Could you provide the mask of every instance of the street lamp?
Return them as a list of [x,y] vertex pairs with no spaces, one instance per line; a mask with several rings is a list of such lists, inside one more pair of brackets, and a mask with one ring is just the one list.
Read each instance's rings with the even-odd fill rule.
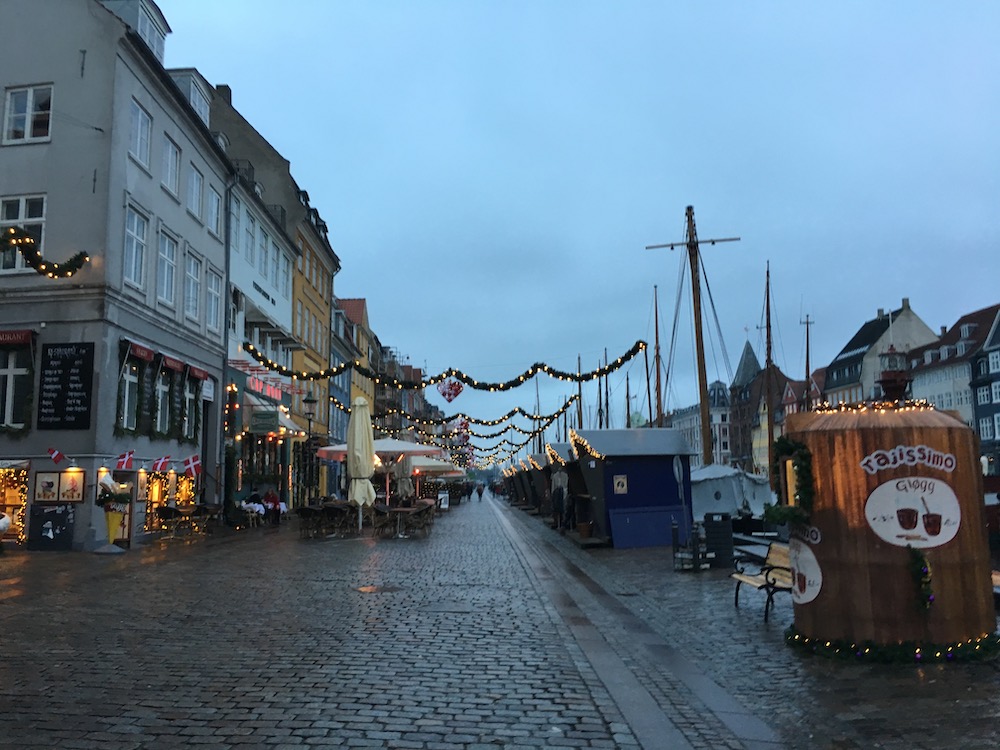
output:
[[302,402],[304,409],[304,413],[307,419],[307,440],[306,489],[306,505],[309,501],[309,496],[312,486],[312,466],[313,464],[311,451],[312,447],[312,421],[315,416],[315,409],[317,401],[310,388]]

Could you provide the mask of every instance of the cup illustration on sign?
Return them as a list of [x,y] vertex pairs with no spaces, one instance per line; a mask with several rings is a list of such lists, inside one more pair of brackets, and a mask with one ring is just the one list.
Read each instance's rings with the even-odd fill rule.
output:
[[918,510],[914,508],[900,508],[896,510],[898,522],[902,529],[907,530],[912,530],[916,527],[918,519]]
[[55,481],[44,480],[40,483],[41,489],[40,498],[38,499],[49,500],[55,498]]
[[798,588],[800,594],[804,593],[806,589],[807,585],[807,578],[805,574],[799,571],[795,571],[796,584]]
[[921,497],[925,512],[922,517],[923,522],[926,533],[930,536],[937,536],[941,533],[942,517],[941,513],[932,513],[923,497]]

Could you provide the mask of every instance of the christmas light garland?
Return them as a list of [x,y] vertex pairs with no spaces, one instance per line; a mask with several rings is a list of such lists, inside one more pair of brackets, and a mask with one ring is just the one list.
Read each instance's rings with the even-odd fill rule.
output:
[[356,360],[318,371],[295,371],[269,359],[250,342],[244,342],[243,350],[269,371],[298,380],[310,381],[333,378],[351,369],[377,384],[402,390],[417,390],[432,386],[451,377],[476,390],[495,392],[508,390],[521,386],[540,372],[558,380],[581,383],[604,377],[616,371],[646,348],[647,344],[641,340],[636,342],[628,352],[605,366],[586,373],[571,373],[553,368],[544,363],[536,363],[516,377],[504,382],[481,382],[454,368],[450,368],[437,375],[418,381],[399,380],[393,377],[384,377]]
[[879,400],[864,401],[853,403],[831,404],[827,401],[817,405],[812,409],[812,413],[824,414],[847,413],[861,413],[872,412],[882,414],[903,411],[932,411],[936,409],[931,402],[924,400],[898,399],[893,401]]
[[0,238],[0,249],[4,245],[19,252],[27,265],[36,271],[39,275],[43,275],[49,278],[67,278],[79,271],[85,263],[89,262],[90,258],[88,254],[84,252],[78,253],[62,264],[47,262],[38,250],[36,241],[28,232],[18,227],[8,227],[3,229]]
[[829,658],[866,662],[893,663],[959,662],[991,659],[1000,654],[1000,634],[984,634],[979,637],[947,644],[922,643],[910,641],[893,644],[879,644],[869,641],[860,643],[843,640],[828,640],[820,638],[809,638],[800,634],[792,624],[784,633],[785,643],[806,653]]

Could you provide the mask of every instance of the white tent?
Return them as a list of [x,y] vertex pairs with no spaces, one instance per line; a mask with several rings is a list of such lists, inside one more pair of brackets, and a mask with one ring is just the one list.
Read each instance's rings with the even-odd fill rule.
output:
[[770,489],[768,477],[752,474],[736,468],[712,464],[691,471],[692,503],[693,517],[695,521],[702,521],[705,515],[711,513],[727,513],[734,518],[745,516],[762,517],[764,509],[764,504],[776,502]]

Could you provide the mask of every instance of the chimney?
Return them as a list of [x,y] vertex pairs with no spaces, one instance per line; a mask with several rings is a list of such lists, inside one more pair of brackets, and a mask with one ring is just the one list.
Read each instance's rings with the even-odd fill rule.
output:
[[881,319],[885,317],[885,313],[884,308],[878,308],[877,315],[877,319]]
[[947,327],[942,325],[940,328],[940,336],[943,337],[947,332]]
[[910,309],[910,301],[908,297],[904,297],[903,299],[902,297],[902,310],[906,310]]
[[220,84],[215,87],[217,93],[227,104],[232,105],[232,94],[231,87],[226,84]]

